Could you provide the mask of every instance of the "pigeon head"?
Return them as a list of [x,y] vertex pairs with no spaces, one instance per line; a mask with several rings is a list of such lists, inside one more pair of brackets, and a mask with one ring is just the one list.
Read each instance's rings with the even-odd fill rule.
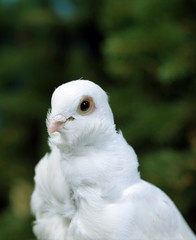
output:
[[47,121],[47,126],[48,132],[50,136],[50,142],[57,145],[62,147],[66,146],[70,146],[76,144],[83,144],[90,145],[102,138],[109,132],[114,132],[115,127],[114,126],[113,114],[108,103],[108,97],[104,90],[94,83],[88,80],[76,80],[64,84],[58,87],[54,92],[52,96],[51,103],[51,109],[48,114]]

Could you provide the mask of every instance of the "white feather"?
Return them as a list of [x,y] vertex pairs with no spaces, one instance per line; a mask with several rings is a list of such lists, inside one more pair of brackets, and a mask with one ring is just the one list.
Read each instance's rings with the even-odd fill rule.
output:
[[[51,153],[46,155],[39,163],[36,168],[35,179],[35,189],[32,196],[31,207],[36,219],[34,227],[34,232],[38,239],[43,240],[196,240],[195,236],[169,197],[155,186],[142,180],[138,172],[138,162],[135,152],[127,143],[122,134],[115,130],[113,115],[108,103],[108,98],[106,94],[98,85],[86,80],[77,80],[64,84],[56,89],[52,97],[52,107],[47,118],[47,124],[48,128],[51,120],[60,121],[58,116],[63,116],[64,125],[56,124],[57,131],[50,134],[49,141]],[[82,115],[77,111],[81,101],[86,96],[91,97],[95,106],[94,110],[88,114]]]

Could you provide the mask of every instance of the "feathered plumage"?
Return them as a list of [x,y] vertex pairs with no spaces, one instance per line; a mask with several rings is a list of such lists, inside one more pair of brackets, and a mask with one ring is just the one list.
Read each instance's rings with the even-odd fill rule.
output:
[[134,150],[129,146],[121,133],[116,131],[112,112],[108,103],[108,98],[106,94],[99,86],[88,80],[77,80],[62,85],[55,90],[51,102],[51,109],[47,117],[47,126],[49,134],[49,144],[51,148],[51,152],[43,157],[36,167],[35,180],[35,189],[32,196],[31,207],[36,219],[34,226],[34,232],[38,239],[43,240],[196,240],[195,236],[169,197],[155,186],[141,179],[138,170],[138,162]]

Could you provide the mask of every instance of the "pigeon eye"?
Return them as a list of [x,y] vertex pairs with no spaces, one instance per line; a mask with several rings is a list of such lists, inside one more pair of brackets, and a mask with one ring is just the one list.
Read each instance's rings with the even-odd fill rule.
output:
[[83,103],[80,104],[80,110],[83,111],[87,111],[89,109],[90,105],[89,101],[85,100],[81,102]]
[[88,96],[85,96],[80,102],[79,106],[78,107],[77,112],[81,115],[87,115],[91,113],[95,110],[95,104],[92,98]]

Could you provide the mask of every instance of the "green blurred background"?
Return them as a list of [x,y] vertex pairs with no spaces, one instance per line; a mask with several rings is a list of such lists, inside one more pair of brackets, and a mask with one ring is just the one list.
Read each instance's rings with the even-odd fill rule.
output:
[[29,201],[33,186],[34,166],[48,149],[45,122],[47,110],[50,106],[50,97],[55,88],[62,83],[79,78],[90,79],[101,85],[108,92],[117,127],[121,129],[129,143],[134,147],[140,160],[140,170],[143,178],[159,186],[171,197],[185,217],[192,229],[196,232],[196,127],[195,123],[196,111],[196,0],[98,0],[0,0],[0,240],[26,240],[35,239],[31,231],[32,217],[29,210]]

